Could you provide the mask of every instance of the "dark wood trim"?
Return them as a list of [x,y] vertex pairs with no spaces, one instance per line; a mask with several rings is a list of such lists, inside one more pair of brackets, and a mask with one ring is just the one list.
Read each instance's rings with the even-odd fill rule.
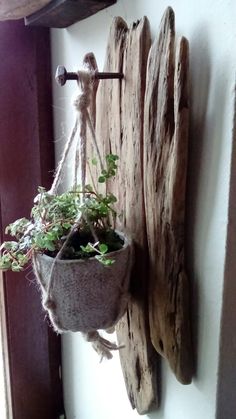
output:
[[[52,122],[52,110],[50,56],[50,39],[48,30],[40,28],[26,28],[22,20],[17,22],[0,22],[0,57],[1,61],[0,70],[1,89],[0,106],[0,135],[1,139],[0,158],[0,182],[1,216],[3,230],[7,224],[18,218],[29,215],[33,198],[36,194],[38,185],[49,187],[54,167],[54,152]],[[51,329],[41,307],[40,297],[35,285],[34,276],[30,267],[24,274],[6,273],[4,281],[11,387],[13,415],[14,419],[56,419],[62,411],[62,386],[59,377],[60,355],[60,339]],[[2,229],[1,238],[6,238]]]
[[52,0],[49,4],[33,14],[25,18],[25,24],[29,26],[43,26],[57,28],[64,28],[69,26],[94,14],[103,9],[117,2],[114,0]]

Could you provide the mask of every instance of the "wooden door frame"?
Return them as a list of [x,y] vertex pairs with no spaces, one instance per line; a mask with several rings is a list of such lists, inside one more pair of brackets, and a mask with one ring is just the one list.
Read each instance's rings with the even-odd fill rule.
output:
[[[1,241],[5,239],[4,229],[6,225],[18,218],[29,215],[32,204],[33,198],[37,193],[37,186],[41,185],[48,188],[51,182],[54,165],[54,153],[52,117],[50,38],[49,30],[44,28],[26,28],[22,19],[21,21],[0,22],[0,83],[1,87],[0,104],[0,194],[1,216],[0,237]],[[62,385],[59,372],[61,363],[60,338],[52,330],[42,308],[39,294],[35,284],[33,272],[29,269],[24,273],[15,273],[9,272],[4,274],[4,290],[11,390],[13,419],[55,419],[63,412],[62,391]]]

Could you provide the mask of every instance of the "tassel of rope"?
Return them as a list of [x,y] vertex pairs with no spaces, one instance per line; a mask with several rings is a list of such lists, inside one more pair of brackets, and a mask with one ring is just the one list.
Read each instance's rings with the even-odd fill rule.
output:
[[100,335],[98,331],[91,331],[93,332],[82,333],[83,336],[85,340],[92,343],[92,346],[96,352],[100,355],[101,359],[100,359],[102,362],[103,358],[107,359],[111,359],[113,356],[111,352],[111,351],[116,350],[118,350],[124,347],[124,345],[117,345],[107,340]]

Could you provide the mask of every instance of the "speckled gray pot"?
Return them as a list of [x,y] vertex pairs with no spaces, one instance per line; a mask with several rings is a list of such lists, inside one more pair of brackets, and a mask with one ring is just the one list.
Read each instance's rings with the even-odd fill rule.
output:
[[44,307],[48,310],[51,321],[57,331],[61,332],[70,330],[74,332],[78,331],[85,332],[101,329],[106,329],[112,327],[121,317],[127,309],[130,274],[132,263],[132,246],[130,240],[119,233],[124,240],[124,245],[122,249],[108,254],[108,256],[115,260],[115,263],[107,267],[98,262],[94,257],[86,260],[57,260],[53,270],[53,281],[50,293],[50,304],[47,303],[48,298],[47,289],[50,273],[54,259],[45,255],[38,254],[35,258],[34,263],[35,272],[41,287]]

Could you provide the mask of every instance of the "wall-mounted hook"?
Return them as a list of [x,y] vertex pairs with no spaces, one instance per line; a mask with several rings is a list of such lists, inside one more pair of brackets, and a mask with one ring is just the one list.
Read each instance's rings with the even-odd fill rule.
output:
[[[73,72],[67,72],[66,68],[64,66],[60,65],[59,64],[56,71],[55,78],[58,84],[61,86],[65,85],[66,81],[69,80],[78,80],[79,77],[77,73]],[[94,75],[95,79],[121,79],[124,77],[122,73],[105,72],[101,72],[95,71]]]

